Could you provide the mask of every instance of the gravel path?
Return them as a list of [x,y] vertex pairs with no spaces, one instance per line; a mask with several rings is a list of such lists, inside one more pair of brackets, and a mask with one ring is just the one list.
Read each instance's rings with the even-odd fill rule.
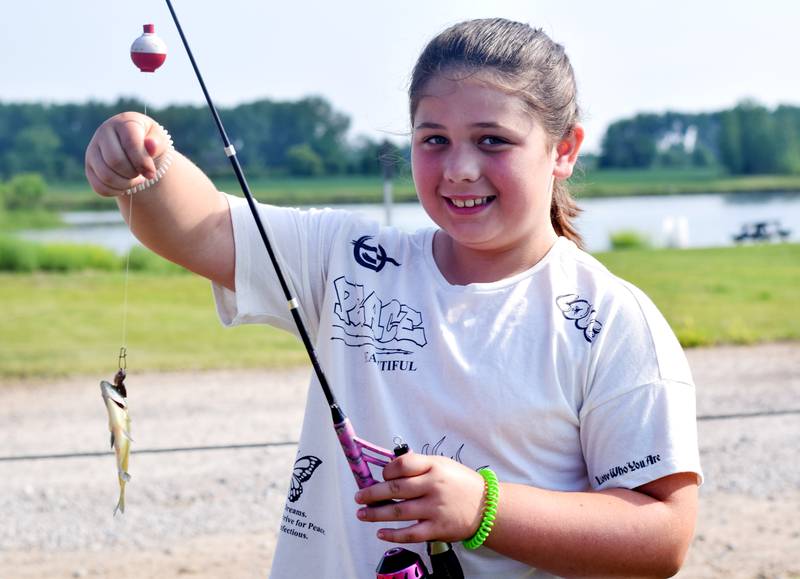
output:
[[[111,517],[118,496],[112,455],[86,458],[14,461],[0,460],[0,579],[99,577],[130,579],[175,577],[248,579],[267,576],[295,447],[288,445],[263,448],[133,455],[131,462],[132,480],[127,489],[128,509],[124,516]],[[800,413],[699,421],[702,459],[706,475],[696,536],[681,578],[800,578]],[[308,372],[302,369],[277,372],[244,371],[135,375],[128,379],[136,449],[294,441],[299,433]],[[0,383],[0,457],[106,451],[105,417],[96,377],[45,382]],[[688,351],[698,387],[699,416],[800,410],[800,342],[759,346],[700,349]]]

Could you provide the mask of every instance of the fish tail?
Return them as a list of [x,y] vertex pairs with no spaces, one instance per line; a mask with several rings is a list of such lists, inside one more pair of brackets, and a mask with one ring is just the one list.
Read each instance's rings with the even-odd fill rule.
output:
[[120,475],[120,492],[119,499],[114,511],[114,515],[115,517],[118,511],[124,514],[125,508],[125,483],[130,479],[130,475],[126,472],[122,472]]
[[124,515],[125,507],[124,495],[122,492],[113,514],[115,517],[118,511]]

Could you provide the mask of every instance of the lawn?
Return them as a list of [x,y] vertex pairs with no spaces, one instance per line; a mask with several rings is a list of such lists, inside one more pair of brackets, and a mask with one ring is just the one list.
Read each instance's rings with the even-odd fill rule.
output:
[[663,313],[684,346],[755,342],[800,339],[800,318],[789,313],[789,308],[800,300],[800,244],[780,244],[689,250],[645,250],[610,252],[596,255],[615,274],[634,283],[649,295]]
[[[613,272],[642,288],[658,305],[685,346],[800,339],[800,319],[789,310],[800,301],[800,244],[787,244],[692,250],[631,250],[597,255]],[[5,319],[0,327],[0,380],[13,377],[91,374],[106,378],[113,375],[122,338],[124,275],[120,272],[87,272],[62,274],[26,273],[0,274],[0,301]],[[289,366],[305,363],[305,354],[296,338],[284,332],[260,325],[223,329],[216,318],[209,283],[193,275],[135,272],[129,278],[127,341],[129,367],[140,371]]]

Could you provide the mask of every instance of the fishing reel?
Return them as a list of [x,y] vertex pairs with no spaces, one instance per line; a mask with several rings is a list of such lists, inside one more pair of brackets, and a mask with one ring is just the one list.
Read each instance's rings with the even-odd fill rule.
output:
[[[429,573],[420,555],[415,552],[399,547],[387,550],[381,559],[376,570],[376,579],[465,579],[456,554],[450,543],[439,541],[428,541],[427,550],[433,572]],[[357,437],[347,419],[345,424],[338,424],[336,430],[359,488],[364,488],[377,482],[370,474],[367,462],[384,468],[390,460],[408,453],[410,449],[408,445],[396,438],[393,453]]]
[[399,547],[390,549],[385,552],[376,570],[376,579],[464,579],[463,572],[454,550],[450,544],[445,542],[427,542],[427,552],[431,562],[432,573],[428,573],[426,566],[419,554]]

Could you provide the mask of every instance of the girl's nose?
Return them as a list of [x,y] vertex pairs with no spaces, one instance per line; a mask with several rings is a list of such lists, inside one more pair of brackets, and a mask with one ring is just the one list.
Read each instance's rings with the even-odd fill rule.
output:
[[466,182],[474,182],[478,180],[480,176],[480,164],[478,159],[474,152],[465,147],[453,147],[446,159],[443,170],[443,175],[445,179],[453,183]]

